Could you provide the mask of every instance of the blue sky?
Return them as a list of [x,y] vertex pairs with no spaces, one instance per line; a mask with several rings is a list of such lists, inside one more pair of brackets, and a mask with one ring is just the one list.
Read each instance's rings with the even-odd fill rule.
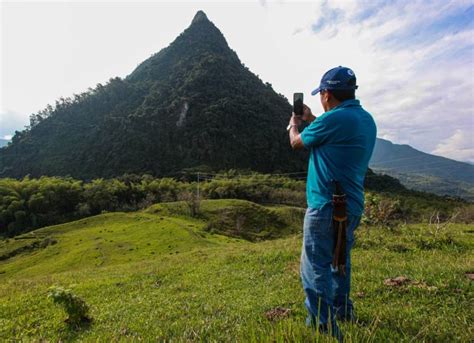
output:
[[420,150],[456,159],[474,162],[474,145],[472,132],[474,127],[474,5],[473,1],[354,1],[350,0],[320,1],[211,1],[175,2],[149,1],[137,3],[115,1],[66,3],[61,1],[20,3],[4,2],[1,7],[2,25],[1,61],[2,75],[0,106],[0,136],[10,135],[27,124],[29,114],[38,111],[62,96],[72,96],[116,76],[126,76],[143,60],[166,46],[189,25],[196,11],[202,9],[223,33],[231,48],[235,50],[245,65],[289,99],[294,91],[304,91],[306,102],[317,115],[322,111],[318,97],[309,96],[325,71],[337,65],[348,65],[356,72],[359,85],[358,96],[364,107],[372,113],[378,125],[379,137],[388,139],[396,143],[409,144]]

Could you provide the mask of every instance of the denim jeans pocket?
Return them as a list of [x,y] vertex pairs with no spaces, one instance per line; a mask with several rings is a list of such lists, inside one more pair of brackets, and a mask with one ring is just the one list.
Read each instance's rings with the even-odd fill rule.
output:
[[313,208],[308,208],[305,215],[304,222],[304,236],[309,240],[314,240],[319,238],[326,237],[331,234],[332,224],[332,205],[333,204],[329,203],[317,209]]

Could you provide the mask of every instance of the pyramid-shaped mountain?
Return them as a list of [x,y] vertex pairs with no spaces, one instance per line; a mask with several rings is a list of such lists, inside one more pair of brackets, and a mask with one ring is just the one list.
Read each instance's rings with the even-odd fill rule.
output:
[[143,62],[125,78],[111,78],[105,86],[100,84],[84,93],[59,101],[30,117],[30,126],[21,132],[16,132],[9,147],[0,148],[0,177],[21,177],[27,174],[36,177],[42,175],[68,175],[83,179],[118,176],[127,173],[149,173],[156,176],[166,175],[190,168],[216,170],[235,168],[266,172],[303,170],[306,165],[303,152],[296,154],[291,150],[285,129],[292,109],[286,98],[274,91],[269,83],[264,83],[243,65],[234,51],[230,49],[223,35],[203,12],[199,11],[188,28],[169,45]]

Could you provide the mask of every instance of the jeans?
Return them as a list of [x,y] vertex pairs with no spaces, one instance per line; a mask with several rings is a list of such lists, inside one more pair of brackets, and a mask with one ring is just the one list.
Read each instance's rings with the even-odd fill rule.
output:
[[333,334],[339,330],[336,323],[336,318],[352,318],[353,304],[349,297],[350,291],[351,263],[350,254],[354,241],[354,231],[360,223],[361,216],[348,215],[347,232],[345,277],[332,268],[333,247],[334,243],[332,221],[333,203],[327,203],[321,209],[307,208],[304,220],[304,231],[301,256],[300,274],[306,298],[305,305],[309,313],[306,325],[315,324],[320,327],[332,327]]

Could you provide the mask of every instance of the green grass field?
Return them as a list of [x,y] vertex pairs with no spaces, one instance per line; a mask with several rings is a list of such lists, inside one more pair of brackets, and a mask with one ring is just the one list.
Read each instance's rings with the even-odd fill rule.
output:
[[[201,202],[201,215],[198,219],[189,217],[184,203],[158,204],[140,212],[126,213],[108,213],[34,231],[13,239],[0,241],[0,341],[7,341],[216,341],[263,342],[312,341],[332,341],[305,327],[304,297],[299,277],[299,259],[302,239],[301,230],[302,209],[286,207],[265,207],[244,201],[232,200],[209,200]],[[353,296],[359,322],[341,325],[347,342],[454,342],[469,342],[474,338],[473,285],[467,274],[474,272],[473,247],[474,225],[451,224],[437,232],[426,224],[404,226],[391,230],[368,227],[359,227],[353,254]],[[79,328],[65,324],[66,313],[45,296],[52,285],[70,288],[89,305],[92,322]],[[400,285],[385,285],[384,280],[404,275],[408,279]],[[240,239],[248,233],[251,240]]]

